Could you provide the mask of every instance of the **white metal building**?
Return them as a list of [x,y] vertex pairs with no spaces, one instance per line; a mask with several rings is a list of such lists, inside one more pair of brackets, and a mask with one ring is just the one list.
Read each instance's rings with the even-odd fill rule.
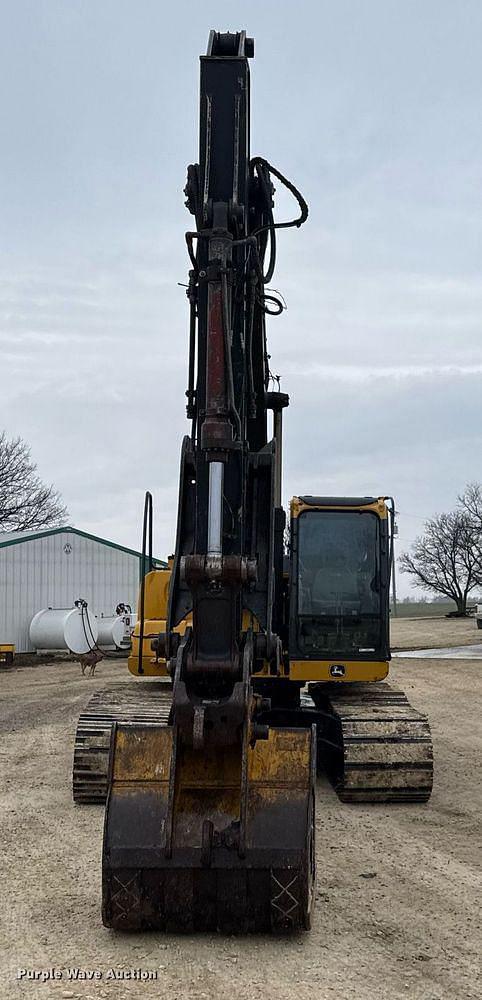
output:
[[[0,642],[14,643],[18,652],[32,651],[28,635],[30,623],[35,613],[44,608],[70,608],[77,598],[85,598],[95,615],[113,615],[118,604],[122,602],[136,608],[142,562],[141,553],[72,527],[63,527],[35,531],[0,533]],[[156,559],[155,566],[164,565]]]

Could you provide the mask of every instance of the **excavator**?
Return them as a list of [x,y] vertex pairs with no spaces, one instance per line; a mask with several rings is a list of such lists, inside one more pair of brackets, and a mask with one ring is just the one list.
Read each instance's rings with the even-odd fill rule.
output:
[[[190,265],[187,293],[190,314],[187,407],[190,431],[182,443],[175,551],[166,569],[152,569],[152,497],[147,493],[143,531],[144,572],[129,668],[137,680],[95,695],[79,719],[74,756],[74,800],[105,803],[102,904],[103,924],[118,930],[254,932],[295,932],[310,928],[315,884],[315,785],[317,768],[323,768],[342,802],[427,802],[432,789],[432,746],[427,718],[412,708],[403,692],[385,683],[389,664],[389,592],[393,546],[394,501],[388,496],[297,496],[291,499],[289,529],[282,503],[282,425],[289,398],[272,376],[266,338],[266,317],[281,314],[284,302],[269,286],[275,270],[277,230],[301,226],[309,215],[306,202],[293,183],[261,156],[250,157],[250,62],[255,42],[243,32],[210,32],[207,53],[200,58],[199,162],[188,167],[185,203],[195,222],[185,236]],[[286,187],[296,207],[293,220],[277,221],[274,211],[275,184]]]

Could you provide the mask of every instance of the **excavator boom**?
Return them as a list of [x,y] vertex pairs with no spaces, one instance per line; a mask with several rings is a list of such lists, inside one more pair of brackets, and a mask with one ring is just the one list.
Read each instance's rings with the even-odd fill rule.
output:
[[299,214],[291,224],[300,226],[307,216],[306,204],[295,188],[261,158],[249,159],[249,62],[255,43],[242,32],[227,35],[211,32],[206,56],[201,57],[199,164],[188,167],[187,202],[196,226],[185,235],[189,254],[190,351],[187,412],[192,427],[182,446],[176,547],[170,584],[167,626],[156,647],[174,683],[170,725],[116,723],[113,730],[103,858],[103,918],[110,927],[240,931],[295,930],[309,925],[314,879],[313,825],[316,740],[312,728],[274,728],[259,720],[271,705],[253,688],[253,674],[264,668],[275,676],[281,671],[282,645],[277,626],[282,617],[284,515],[280,495],[280,441],[268,439],[268,408],[279,414],[289,398],[269,391],[270,376],[265,333],[265,313],[281,311],[281,303],[265,291],[274,269],[275,239],[272,173],[290,188],[299,205]]

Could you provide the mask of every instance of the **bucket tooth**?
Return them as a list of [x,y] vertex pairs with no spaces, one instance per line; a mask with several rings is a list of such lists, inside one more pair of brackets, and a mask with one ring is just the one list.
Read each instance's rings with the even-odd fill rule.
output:
[[119,930],[155,929],[176,932],[211,931],[242,933],[259,931],[290,932],[309,928],[314,882],[314,788],[316,757],[316,735],[311,729],[270,729],[268,738],[253,745],[205,748],[201,753],[183,745],[175,751],[175,731],[170,726],[116,724],[112,736],[109,790],[106,807],[103,858],[103,924]]

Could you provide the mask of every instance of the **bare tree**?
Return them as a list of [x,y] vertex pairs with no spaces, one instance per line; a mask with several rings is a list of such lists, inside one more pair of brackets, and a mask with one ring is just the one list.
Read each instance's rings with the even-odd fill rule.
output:
[[67,512],[60,495],[53,486],[44,484],[37,474],[37,466],[32,460],[29,446],[19,437],[9,440],[5,433],[0,433],[0,531],[9,531],[35,529],[58,525],[65,523]]
[[482,587],[482,485],[474,482],[468,484],[463,492],[458,498],[461,510],[468,519],[472,527],[474,538],[474,552],[476,564],[474,571],[477,585]]
[[460,615],[466,614],[468,596],[477,584],[477,555],[475,547],[478,535],[466,511],[458,510],[447,514],[442,514],[427,521],[423,535],[415,540],[411,552],[403,553],[399,561],[401,571],[413,575],[413,586],[419,586],[424,590],[446,596],[454,601]]

